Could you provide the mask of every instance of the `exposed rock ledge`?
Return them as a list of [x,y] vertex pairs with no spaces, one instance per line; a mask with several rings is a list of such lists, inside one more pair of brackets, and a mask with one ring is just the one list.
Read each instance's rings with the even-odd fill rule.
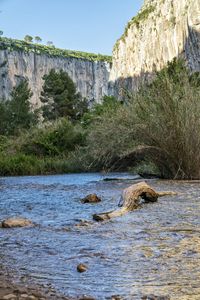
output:
[[145,0],[144,5],[138,15],[130,21],[122,37],[117,42],[113,51],[113,64],[110,77],[110,83],[114,94],[119,94],[124,88],[132,89],[136,89],[142,81],[151,79],[154,72],[160,70],[170,61],[175,57],[181,56],[185,58],[191,70],[200,72],[200,1],[196,0]]

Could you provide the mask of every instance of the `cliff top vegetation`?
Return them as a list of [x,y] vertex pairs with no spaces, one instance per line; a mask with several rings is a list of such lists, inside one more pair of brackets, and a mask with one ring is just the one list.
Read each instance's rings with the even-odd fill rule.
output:
[[48,46],[40,44],[36,44],[20,40],[7,38],[5,37],[0,37],[0,50],[19,51],[23,51],[28,53],[32,52],[38,54],[45,54],[50,56],[61,57],[65,58],[68,57],[77,58],[92,61],[105,61],[111,63],[112,61],[112,57],[110,56],[98,54],[70,50],[60,49],[53,46]]

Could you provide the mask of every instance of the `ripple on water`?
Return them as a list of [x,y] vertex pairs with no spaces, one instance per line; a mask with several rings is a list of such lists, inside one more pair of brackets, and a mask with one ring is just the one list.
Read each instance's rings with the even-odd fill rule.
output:
[[[114,294],[122,295],[127,299],[138,299],[145,294],[171,295],[172,299],[199,299],[200,289],[200,221],[199,217],[200,209],[200,183],[162,181],[150,180],[151,184],[158,190],[171,190],[181,192],[176,197],[161,197],[157,203],[145,205],[139,209],[122,217],[103,224],[93,223],[92,218],[93,213],[109,210],[117,206],[122,189],[133,183],[128,174],[114,174],[113,177],[127,178],[127,180],[113,181],[104,181],[101,174],[79,174],[75,175],[47,176],[4,178],[0,179],[0,215],[1,219],[13,216],[22,216],[35,222],[38,226],[31,228],[4,230],[0,231],[0,250],[1,263],[13,270],[16,278],[24,277],[28,282],[51,283],[56,289],[69,295],[90,294],[102,300]],[[80,199],[86,195],[95,192],[101,197],[103,202],[93,205],[82,205]],[[77,272],[76,267],[80,262],[88,265],[88,270],[83,275]]]

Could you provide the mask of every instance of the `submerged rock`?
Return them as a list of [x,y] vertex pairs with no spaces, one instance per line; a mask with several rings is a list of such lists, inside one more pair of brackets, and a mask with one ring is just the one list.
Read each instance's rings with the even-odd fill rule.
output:
[[101,198],[99,197],[95,194],[90,194],[86,196],[86,197],[81,200],[81,201],[83,204],[88,203],[96,203],[101,202]]
[[8,218],[10,219],[3,220],[1,224],[2,226],[2,228],[6,228],[21,227],[25,227],[33,225],[33,224],[30,220],[22,218]]
[[111,296],[111,299],[109,300],[123,300],[123,298],[119,295],[115,295]]
[[84,295],[82,296],[77,300],[97,300],[95,298],[90,296]]
[[88,269],[86,265],[81,263],[81,265],[80,263],[77,267],[77,271],[81,273],[85,272],[86,270],[87,272],[87,268]]
[[87,227],[93,225],[93,222],[91,222],[86,220],[82,220],[78,223],[74,225],[77,227]]
[[96,299],[91,296],[84,295],[79,298],[77,299],[80,300],[94,300]]
[[150,295],[146,295],[142,297],[141,300],[170,300],[170,297],[168,296],[160,296]]

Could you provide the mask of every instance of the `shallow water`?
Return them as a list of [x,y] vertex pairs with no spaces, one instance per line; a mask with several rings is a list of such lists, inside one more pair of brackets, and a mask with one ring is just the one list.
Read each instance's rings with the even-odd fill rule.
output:
[[[170,295],[171,299],[194,300],[200,299],[200,183],[190,183],[149,180],[150,184],[158,190],[171,190],[181,192],[178,196],[160,198],[157,203],[144,205],[139,209],[126,215],[104,223],[93,223],[86,226],[78,226],[81,220],[92,221],[92,214],[95,213],[114,209],[118,204],[122,190],[134,182],[128,174],[112,174],[111,177],[127,178],[126,180],[114,181],[102,181],[104,177],[100,174],[75,174],[77,175],[18,177],[0,178],[0,219],[16,216],[26,217],[38,225],[32,228],[0,229],[0,254],[2,271],[6,268],[11,271],[16,281],[23,281],[30,283],[51,284],[56,290],[67,295],[75,296],[84,294],[93,296],[99,299],[105,299],[117,294],[122,296],[126,299],[141,299],[142,295],[148,294],[161,295]],[[90,193],[95,193],[101,196],[103,201],[97,204],[81,204],[80,199]],[[76,266],[80,263],[88,264],[88,271],[81,274],[76,271]]]

